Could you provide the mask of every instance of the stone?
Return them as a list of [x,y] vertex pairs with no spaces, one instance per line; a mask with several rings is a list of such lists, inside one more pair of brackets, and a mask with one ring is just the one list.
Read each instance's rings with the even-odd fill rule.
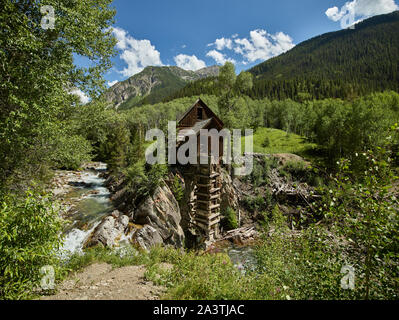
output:
[[107,247],[111,247],[116,245],[119,239],[123,236],[125,232],[128,228],[129,221],[129,217],[120,213],[120,212],[115,211],[109,216],[105,217],[102,221],[94,230],[89,236],[87,240],[85,241],[84,248],[92,247],[97,245],[101,245]]
[[221,212],[223,213],[229,207],[238,212],[239,208],[240,208],[239,203],[239,196],[234,185],[231,177],[226,170],[222,169],[221,172],[221,180],[222,184],[221,195]]
[[178,248],[183,247],[184,239],[184,232],[180,225],[181,219],[180,208],[170,188],[164,183],[155,190],[153,195],[146,198],[133,213],[133,219],[134,223],[142,225],[148,225],[157,230],[162,239],[164,244],[169,244]]
[[139,229],[133,234],[132,239],[132,243],[136,244],[146,251],[148,251],[154,246],[163,244],[164,241],[157,229],[149,225],[147,225],[140,229]]

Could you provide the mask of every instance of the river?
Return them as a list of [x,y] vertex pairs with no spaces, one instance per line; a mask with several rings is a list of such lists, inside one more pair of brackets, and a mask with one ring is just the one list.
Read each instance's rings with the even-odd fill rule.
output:
[[67,255],[73,253],[82,251],[84,241],[87,237],[101,221],[103,217],[108,215],[114,208],[110,199],[111,194],[108,189],[104,186],[105,179],[100,175],[108,170],[106,163],[95,163],[93,167],[86,169],[78,174],[77,178],[73,177],[73,173],[69,173],[72,181],[68,182],[73,188],[66,194],[64,198],[75,204],[73,208],[73,214],[69,217],[70,223],[65,231],[65,239],[63,249]]

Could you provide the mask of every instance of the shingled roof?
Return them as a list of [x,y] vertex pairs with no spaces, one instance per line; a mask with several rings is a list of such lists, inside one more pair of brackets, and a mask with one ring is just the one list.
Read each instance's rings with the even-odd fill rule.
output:
[[182,115],[178,121],[178,127],[184,119],[189,115],[193,108],[194,108],[199,104],[211,114],[211,118],[214,118],[216,122],[221,126],[219,127],[223,127],[224,125],[220,118],[207,106],[205,102],[204,103],[200,97],[186,112]]

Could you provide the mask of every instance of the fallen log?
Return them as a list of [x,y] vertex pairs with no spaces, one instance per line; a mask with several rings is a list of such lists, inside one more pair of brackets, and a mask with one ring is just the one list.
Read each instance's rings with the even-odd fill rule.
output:
[[237,244],[242,244],[247,241],[250,240],[254,239],[257,235],[258,234],[254,226],[251,226],[247,227],[243,227],[226,232],[223,237],[218,241],[222,241],[225,240],[231,241]]

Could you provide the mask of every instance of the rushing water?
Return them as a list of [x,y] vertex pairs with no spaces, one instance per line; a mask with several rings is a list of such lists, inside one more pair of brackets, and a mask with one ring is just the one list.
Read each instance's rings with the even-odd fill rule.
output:
[[233,245],[233,246],[227,249],[227,253],[229,256],[233,264],[238,268],[242,270],[249,269],[253,269],[256,264],[256,260],[254,256],[254,252],[252,247],[250,246],[243,246],[239,247]]
[[68,193],[65,197],[72,200],[76,199],[77,203],[76,204],[75,211],[71,218],[73,222],[65,231],[66,235],[63,247],[64,254],[69,254],[81,251],[85,240],[100,222],[102,218],[110,213],[114,209],[110,200],[110,192],[104,185],[105,179],[100,177],[101,173],[105,172],[107,168],[106,164],[101,163],[94,169],[88,169],[83,171],[80,176],[79,181],[76,181],[69,183],[74,186],[72,191]]

